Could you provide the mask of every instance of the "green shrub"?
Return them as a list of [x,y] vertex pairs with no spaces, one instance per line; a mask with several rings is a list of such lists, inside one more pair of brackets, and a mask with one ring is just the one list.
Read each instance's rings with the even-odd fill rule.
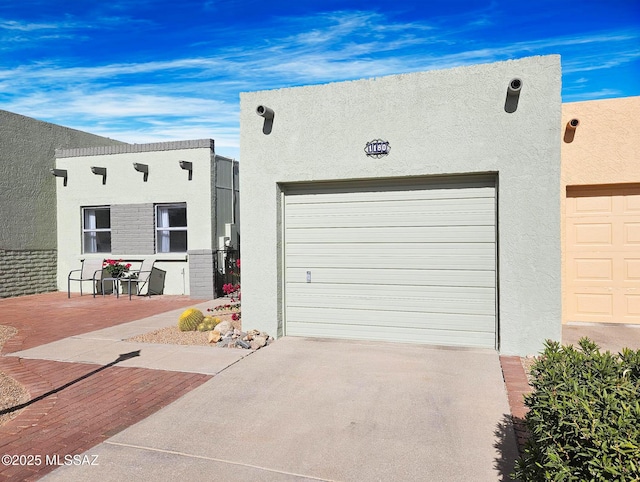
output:
[[554,480],[559,481],[640,481],[640,351],[625,349],[621,354],[601,353],[598,346],[586,338],[579,340],[581,350],[555,342],[547,341],[544,352],[531,368],[533,392],[524,399],[529,409],[525,422],[530,435],[522,456],[517,462],[513,476],[524,481]]

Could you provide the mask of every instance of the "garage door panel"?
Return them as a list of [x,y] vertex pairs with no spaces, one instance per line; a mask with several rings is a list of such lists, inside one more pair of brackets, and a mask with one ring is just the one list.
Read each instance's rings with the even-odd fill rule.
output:
[[[426,313],[471,314],[491,315],[495,313],[495,305],[479,300],[464,300],[464,304],[457,300],[429,298],[418,299],[414,297],[400,300],[396,300],[394,305],[401,306],[403,310],[408,311]],[[317,297],[309,296],[308,298],[289,304],[288,307],[302,307],[316,309],[323,304],[334,308],[388,311],[390,304],[388,300],[377,298],[347,298],[338,296],[332,297]],[[318,315],[322,314],[320,309]]]
[[636,214],[634,215],[640,214],[640,194],[631,194],[624,197],[624,209],[623,207],[625,213]]
[[640,316],[640,293],[635,294],[625,294],[626,311],[626,315],[632,317]]
[[[317,188],[319,192],[308,194],[296,192],[296,188],[288,188],[287,192],[291,194],[287,200],[288,205],[321,203],[320,204],[361,202],[400,201],[405,201],[451,199],[475,199],[482,198],[495,199],[495,187],[471,187],[466,184],[457,184],[458,188],[454,185],[444,189],[424,189],[394,190],[382,185],[379,190],[368,190],[358,191],[356,186],[353,192],[345,188],[335,188],[338,192],[331,192],[332,188]],[[301,186],[300,190],[312,189]]]
[[386,227],[351,228],[347,227],[332,229],[315,228],[287,230],[286,244],[305,243],[330,243],[347,239],[367,241],[374,240],[379,242],[414,243],[436,242],[443,243],[454,243],[471,239],[478,242],[495,243],[495,228],[491,226],[413,226],[400,229],[393,229]]
[[576,293],[576,312],[582,314],[590,314],[597,315],[595,314],[610,316],[613,314],[613,295],[608,293]]
[[577,258],[574,260],[575,266],[575,281],[603,281],[610,282],[613,278],[613,260],[610,258]]
[[[297,299],[304,299],[315,298],[324,296],[350,298],[379,299],[392,304],[397,300],[401,303],[407,300],[417,299],[422,300],[429,298],[433,299],[468,300],[478,300],[494,302],[496,290],[492,287],[450,286],[431,286],[427,288],[423,286],[375,284],[343,284],[299,283],[286,282],[287,295],[293,296]],[[295,306],[297,302],[293,301],[290,305]]]
[[564,281],[566,297],[565,321],[579,321],[640,323],[640,317],[635,290],[640,288],[640,190],[640,186],[623,186],[576,188],[567,188],[566,214],[565,219],[566,229],[565,262],[566,268]]
[[[437,214],[444,212],[450,213],[488,211],[493,207],[495,202],[493,197],[471,197],[463,199],[436,199],[427,204],[419,196],[401,200],[382,200],[370,201],[353,199],[348,202],[334,202],[330,199],[324,198],[323,202],[301,202],[300,198],[296,203],[288,204],[287,216],[295,217],[305,215],[368,215],[372,213],[383,214],[408,213],[418,214],[431,213]],[[316,196],[317,200],[323,199]]]
[[415,256],[454,255],[462,254],[477,256],[495,256],[495,243],[408,243],[392,242],[383,243],[372,240],[355,244],[338,240],[332,243],[286,243],[287,256],[302,256],[314,254],[321,255],[334,255],[345,253],[352,255],[367,254],[403,257],[406,263]]
[[[439,286],[474,286],[495,287],[495,272],[487,270],[458,270],[454,271],[446,269],[439,270],[431,269],[424,270],[410,269],[399,269],[398,266],[403,266],[407,263],[402,263],[390,268],[382,270],[368,268],[358,269],[349,269],[342,267],[313,268],[311,275],[314,283],[368,284],[376,284],[383,282],[388,285]],[[305,280],[307,270],[304,266],[300,268],[286,268],[286,279],[291,282]]]
[[428,329],[420,330],[415,328],[365,327],[356,330],[352,325],[328,324],[315,324],[291,322],[288,326],[287,334],[291,336],[318,337],[363,340],[380,340],[405,343],[426,343],[440,345],[487,348],[494,345],[495,332],[478,332],[471,331],[441,330]]
[[452,255],[439,257],[415,256],[411,258],[389,255],[371,255],[364,253],[356,258],[346,253],[337,255],[293,255],[289,257],[292,267],[306,267],[312,270],[314,267],[321,266],[327,268],[367,268],[374,266],[381,268],[391,268],[401,265],[410,265],[412,269],[451,269],[458,270],[493,269],[494,257],[486,256],[456,256]]
[[415,185],[418,181],[389,181],[386,185],[354,182],[335,186],[297,186],[284,190],[285,330],[286,335],[391,340],[390,332],[399,333],[398,342],[410,337],[415,342],[495,347],[496,279],[496,213],[494,180],[475,178],[467,183],[461,177],[454,180],[420,181],[422,188]]
[[[371,216],[363,216],[356,214],[329,214],[288,217],[288,227],[292,229],[299,228],[366,228],[380,226],[394,228],[412,226],[415,214],[408,212],[401,212],[397,213],[376,213],[375,217]],[[492,226],[494,222],[494,217],[492,213],[478,212],[446,212],[444,213],[432,213],[425,219],[424,226],[472,226],[481,225]],[[425,212],[420,215],[426,216]]]
[[585,221],[573,224],[573,230],[569,239],[576,245],[610,245],[613,240],[613,232],[611,223],[603,223],[601,219],[600,222],[591,222]]
[[625,222],[624,225],[624,243],[626,246],[633,245],[640,246],[640,222]]
[[576,213],[588,214],[597,213],[611,213],[613,209],[613,204],[610,196],[601,196],[599,197],[582,197],[572,198],[572,203],[574,204],[573,211]]
[[624,259],[624,282],[629,283],[640,283],[640,259],[630,259],[626,258],[628,259]]
[[471,326],[478,332],[494,333],[495,321],[494,315],[435,313],[419,313],[400,309],[376,310],[369,310],[365,313],[359,310],[349,309],[324,308],[323,317],[318,317],[315,311],[305,307],[292,307],[289,315],[292,321],[300,323],[310,323],[341,324],[365,326],[396,326],[404,328],[410,328],[463,331]]

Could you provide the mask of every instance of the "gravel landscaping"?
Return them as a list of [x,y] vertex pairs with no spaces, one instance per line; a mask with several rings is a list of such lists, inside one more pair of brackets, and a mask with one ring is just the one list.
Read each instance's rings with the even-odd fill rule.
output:
[[[155,330],[148,333],[135,336],[125,340],[129,342],[135,342],[165,344],[190,345],[198,345],[209,346],[213,345],[209,341],[209,332],[189,331],[181,332],[176,325]],[[235,321],[231,319],[231,313],[223,314],[212,314],[223,321],[227,320],[231,322],[234,328],[241,330],[241,324],[240,320]]]
[[191,345],[210,345],[208,338],[208,332],[203,332],[193,331],[183,332],[178,329],[177,325],[155,330],[151,332],[133,337],[124,341],[133,342],[151,343],[162,344]]
[[[30,397],[26,388],[13,379],[0,371],[0,411],[28,401]],[[8,326],[0,325],[0,351],[6,341],[17,333],[16,329]],[[20,410],[0,415],[0,426],[18,415]]]

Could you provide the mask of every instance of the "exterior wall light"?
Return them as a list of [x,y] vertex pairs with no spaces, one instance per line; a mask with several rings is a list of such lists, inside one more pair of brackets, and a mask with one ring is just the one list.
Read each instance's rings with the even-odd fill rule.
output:
[[181,169],[189,171],[188,172],[188,180],[191,181],[192,179],[192,170],[193,170],[192,166],[192,162],[182,160],[178,162],[181,168]]
[[136,171],[144,173],[143,174],[143,182],[147,182],[148,176],[148,165],[146,164],[137,163],[133,163],[133,166]]
[[90,171],[94,174],[102,176],[102,184],[104,185],[106,184],[107,170],[105,167],[100,167],[92,166]]
[[263,131],[264,134],[267,135],[271,133],[273,125],[273,120],[275,115],[274,110],[270,108],[263,105],[258,105],[256,109],[257,115],[264,118]]
[[61,169],[57,169],[53,168],[55,169],[50,169],[50,172],[53,176],[58,177],[62,177],[63,179],[63,185],[67,187],[67,170]]
[[523,83],[520,78],[514,78],[508,83],[507,94],[504,109],[507,113],[512,113],[517,110],[519,98]]

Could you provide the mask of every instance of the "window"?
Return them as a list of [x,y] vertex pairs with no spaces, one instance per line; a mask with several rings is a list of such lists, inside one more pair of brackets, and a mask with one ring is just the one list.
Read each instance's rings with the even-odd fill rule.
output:
[[83,227],[82,225],[83,235],[83,253],[107,253],[111,252],[111,234],[110,211],[110,207],[88,207],[82,209]]
[[179,252],[187,252],[187,226],[186,203],[179,204],[156,205],[156,252],[160,253]]

